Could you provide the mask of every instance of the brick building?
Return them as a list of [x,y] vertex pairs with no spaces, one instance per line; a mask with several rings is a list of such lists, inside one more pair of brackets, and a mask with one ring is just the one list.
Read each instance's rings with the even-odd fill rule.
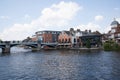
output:
[[33,35],[31,38],[32,41],[37,41],[38,40],[36,35]]
[[38,41],[38,40],[45,43],[49,43],[58,42],[58,36],[60,33],[60,31],[50,31],[46,30],[44,31],[40,31],[36,32],[34,36],[32,38],[33,41]]
[[102,45],[98,43],[101,43],[101,34],[97,31],[92,33],[91,30],[88,30],[82,31],[79,29],[75,30],[72,28],[71,27],[69,31],[62,31],[58,37],[59,44],[60,43],[64,43],[63,45],[67,45],[65,43],[71,43],[70,45],[72,46],[70,47],[79,47],[77,48],[86,46],[86,43],[88,39],[90,42],[90,44],[91,46]]
[[61,43],[71,43],[71,36],[69,31],[63,31],[59,34],[58,38],[58,42]]

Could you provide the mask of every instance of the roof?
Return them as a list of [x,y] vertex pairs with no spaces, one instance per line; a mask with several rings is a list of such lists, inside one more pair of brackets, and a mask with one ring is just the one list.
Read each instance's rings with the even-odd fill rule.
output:
[[42,31],[38,31],[34,33],[36,34],[40,32],[56,32],[60,33],[62,31],[56,31],[48,30],[44,30]]
[[68,35],[70,35],[70,31],[63,31]]
[[120,23],[118,21],[114,20],[111,24],[111,26],[114,25],[118,25]]
[[84,35],[80,37],[89,37],[94,36],[92,37],[97,36],[102,36],[102,34],[86,34],[88,35]]

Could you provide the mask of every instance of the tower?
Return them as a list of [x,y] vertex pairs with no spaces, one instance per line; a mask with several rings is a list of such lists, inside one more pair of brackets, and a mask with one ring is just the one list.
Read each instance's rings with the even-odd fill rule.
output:
[[113,28],[118,26],[120,24],[118,23],[120,22],[116,21],[115,17],[114,20],[111,24],[112,29]]

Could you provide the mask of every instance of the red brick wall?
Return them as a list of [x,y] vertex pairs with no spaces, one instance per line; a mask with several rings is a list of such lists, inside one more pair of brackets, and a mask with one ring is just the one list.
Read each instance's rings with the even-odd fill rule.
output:
[[37,37],[32,37],[31,40],[33,41],[37,41]]
[[43,36],[43,42],[52,42],[52,34],[50,33],[44,33]]
[[71,41],[71,37],[65,33],[66,34],[61,33],[58,37],[58,41],[61,43],[62,42],[63,43],[70,42]]

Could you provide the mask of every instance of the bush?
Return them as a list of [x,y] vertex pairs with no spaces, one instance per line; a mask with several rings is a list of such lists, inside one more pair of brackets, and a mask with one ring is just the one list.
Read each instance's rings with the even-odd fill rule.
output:
[[86,46],[87,48],[91,48],[90,40],[87,40],[86,42]]
[[110,44],[111,43],[104,43],[104,49],[105,51],[109,51],[113,49],[110,48],[112,48]]
[[118,51],[120,51],[120,46],[116,43],[114,43],[113,46],[113,50]]
[[116,43],[113,41],[109,41],[105,42],[103,46],[105,51],[120,51],[120,46]]

